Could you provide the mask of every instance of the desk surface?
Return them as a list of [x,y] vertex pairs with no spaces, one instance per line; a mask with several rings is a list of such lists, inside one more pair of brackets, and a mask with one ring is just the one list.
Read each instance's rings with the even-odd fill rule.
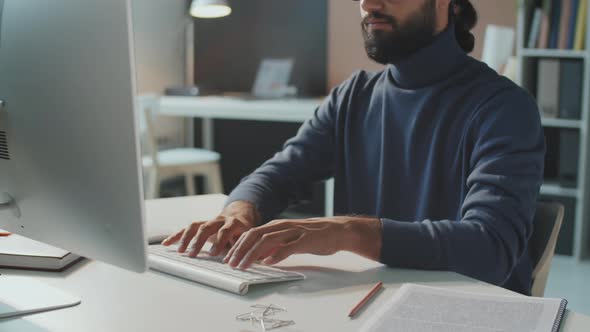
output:
[[162,97],[153,97],[152,102],[156,103],[159,115],[183,117],[192,117],[218,119],[231,119],[265,121],[294,122],[302,122],[312,117],[315,110],[321,103],[322,99],[317,98],[313,99],[288,99],[266,100],[252,100],[233,97],[207,96],[201,97],[176,97],[164,96]]
[[[78,307],[31,316],[27,318],[0,323],[0,331],[53,331],[57,332],[130,331],[259,331],[256,327],[235,320],[236,315],[250,311],[251,304],[275,304],[284,306],[289,310],[281,318],[294,320],[297,324],[277,331],[356,331],[368,316],[404,283],[410,282],[453,289],[492,294],[512,294],[509,291],[450,272],[429,272],[386,268],[379,264],[348,253],[340,253],[329,257],[302,255],[289,258],[281,266],[296,267],[307,275],[307,280],[269,286],[253,286],[247,296],[240,296],[152,271],[144,274],[137,274],[97,262],[85,261],[66,272],[59,274],[36,272],[2,271],[7,273],[33,277],[81,297],[83,302]],[[154,201],[147,203],[148,224],[156,221],[160,224],[148,229],[158,232],[182,224],[187,220],[197,220],[213,216],[223,203],[224,197],[219,195]],[[347,316],[348,311],[367,291],[377,281],[383,281],[385,289],[365,311],[360,313],[357,319],[350,320]],[[562,331],[586,331],[590,325],[590,318],[569,311]]]

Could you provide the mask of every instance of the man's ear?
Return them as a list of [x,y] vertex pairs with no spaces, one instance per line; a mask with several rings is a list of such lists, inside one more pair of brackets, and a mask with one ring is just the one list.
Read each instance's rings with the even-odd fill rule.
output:
[[436,7],[439,12],[444,12],[442,11],[448,12],[450,7],[454,1],[452,0],[434,0],[437,2]]
[[[450,7],[453,6],[454,0],[433,0],[436,2],[435,5],[437,16],[436,24],[437,28],[436,33],[443,31],[448,25],[450,20]],[[425,1],[431,1],[427,0]]]

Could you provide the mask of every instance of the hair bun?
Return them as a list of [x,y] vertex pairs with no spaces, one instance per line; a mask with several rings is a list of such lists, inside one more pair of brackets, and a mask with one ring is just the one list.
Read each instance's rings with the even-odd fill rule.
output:
[[469,53],[473,51],[475,46],[475,37],[471,32],[463,30],[458,30],[457,28],[455,34],[458,42],[461,47],[465,52]]
[[460,46],[468,53],[473,51],[475,44],[475,37],[470,31],[474,28],[478,20],[478,15],[472,3],[468,0],[456,0],[455,2],[456,10],[452,10],[455,24],[455,35]]

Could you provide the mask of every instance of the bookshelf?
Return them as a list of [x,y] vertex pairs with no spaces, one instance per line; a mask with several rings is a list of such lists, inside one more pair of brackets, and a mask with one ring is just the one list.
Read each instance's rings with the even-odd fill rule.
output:
[[[536,96],[539,62],[543,59],[571,60],[580,61],[583,69],[582,78],[580,119],[567,119],[542,117],[542,123],[546,132],[575,131],[578,142],[577,150],[572,153],[578,153],[577,172],[577,178],[574,185],[566,186],[553,179],[547,178],[541,188],[541,195],[552,199],[572,201],[569,207],[572,225],[563,225],[559,240],[571,241],[571,250],[568,254],[579,260],[590,258],[590,215],[589,200],[590,194],[589,153],[590,143],[589,139],[590,119],[590,47],[590,24],[586,24],[584,41],[586,46],[586,50],[543,49],[526,48],[534,14],[532,9],[537,2],[532,0],[518,0],[517,30],[517,55],[520,65],[520,70],[517,76],[517,83]],[[586,17],[590,17],[590,6],[587,7]],[[562,154],[560,145],[558,155]],[[549,145],[550,137],[546,136]],[[564,228],[571,228],[564,232]],[[559,80],[559,76],[554,79]]]
[[579,190],[574,188],[567,188],[563,187],[556,183],[546,182],[542,185],[540,192],[542,195],[562,197],[567,197],[577,199],[579,195]]
[[582,122],[579,120],[560,119],[552,118],[542,118],[542,123],[544,127],[560,128],[579,129],[582,127]]
[[523,48],[521,51],[521,57],[539,57],[562,58],[583,59],[587,56],[585,51],[568,50],[548,49],[535,49]]

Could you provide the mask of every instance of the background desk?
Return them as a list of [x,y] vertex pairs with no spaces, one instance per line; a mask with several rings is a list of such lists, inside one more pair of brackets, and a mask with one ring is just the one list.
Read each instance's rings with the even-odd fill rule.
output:
[[[246,99],[234,97],[214,96],[192,97],[154,96],[139,97],[144,105],[152,107],[159,115],[166,116],[197,118],[203,119],[202,137],[204,149],[214,149],[213,128],[210,120],[221,119],[267,121],[302,123],[312,117],[315,110],[321,103],[323,99],[290,99],[268,100]],[[187,143],[192,141],[192,137],[187,137]]]
[[[196,118],[202,119],[201,135],[204,149],[215,150],[213,119],[232,120],[269,121],[279,122],[302,123],[311,118],[317,108],[323,100],[318,98],[312,99],[289,99],[269,100],[247,99],[232,97],[214,96],[192,97],[154,96],[141,96],[140,101],[140,108],[148,107],[161,116]],[[325,184],[324,211],[326,216],[333,216],[333,197],[334,185],[333,180],[327,180]],[[189,146],[194,146],[194,133],[191,122],[188,126],[186,141]]]
[[[235,332],[260,331],[247,323],[235,321],[235,316],[249,311],[252,304],[275,304],[285,306],[289,311],[279,317],[295,320],[296,325],[278,330],[287,332],[302,331],[356,331],[366,319],[398,289],[402,283],[409,282],[488,294],[513,294],[509,291],[450,272],[429,272],[386,268],[379,264],[348,253],[340,253],[333,256],[325,257],[302,255],[291,257],[280,265],[296,267],[307,275],[307,280],[269,286],[255,287],[245,296],[240,296],[152,271],[142,274],[131,273],[99,262],[86,261],[66,272],[59,274],[5,270],[0,272],[33,277],[83,298],[82,305],[73,308],[31,316],[27,318],[0,323],[0,331],[18,332],[22,331],[33,332],[47,331],[58,332],[91,332],[212,331]],[[224,196],[188,197],[147,202],[148,228],[150,233],[173,229],[189,221],[214,216],[224,202]],[[377,281],[383,281],[385,289],[356,319],[350,320],[347,316],[348,311],[368,290]],[[590,318],[569,311],[562,332],[586,332],[590,327]]]

